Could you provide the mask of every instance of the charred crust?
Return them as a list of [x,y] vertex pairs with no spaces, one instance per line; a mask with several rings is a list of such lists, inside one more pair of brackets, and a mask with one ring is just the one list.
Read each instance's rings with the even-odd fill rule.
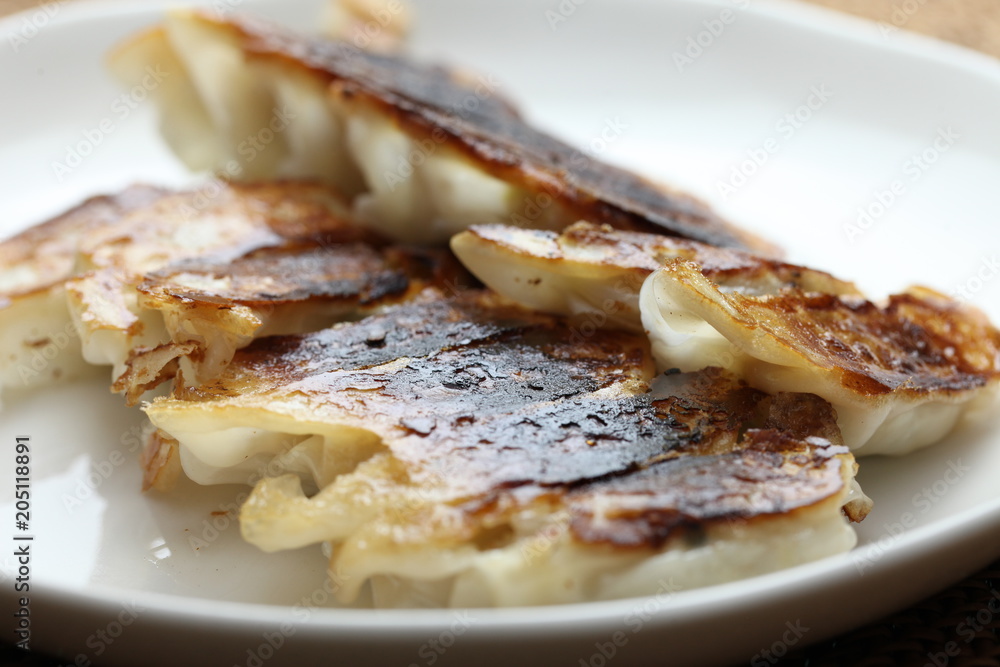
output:
[[690,238],[720,246],[756,249],[774,253],[774,248],[724,222],[706,204],[690,196],[673,192],[634,174],[582,155],[576,148],[530,127],[508,103],[490,89],[478,90],[444,68],[420,66],[398,57],[369,53],[342,42],[306,38],[291,34],[268,22],[248,16],[226,21],[204,17],[236,33],[249,57],[275,59],[290,67],[304,68],[329,82],[332,95],[377,109],[411,135],[449,146],[491,175],[521,188],[531,196],[551,195],[570,217],[581,217],[623,229]]
[[621,549],[658,548],[674,537],[697,541],[713,526],[732,521],[753,522],[807,508],[845,491],[846,471],[853,463],[847,450],[826,437],[838,434],[831,407],[816,397],[789,394],[769,397],[717,369],[654,378],[647,341],[642,336],[602,330],[583,340],[574,340],[567,321],[505,305],[486,292],[395,306],[380,314],[314,334],[261,339],[240,351],[219,380],[181,398],[210,401],[263,393],[268,399],[294,396],[315,420],[355,417],[380,434],[396,460],[405,465],[413,484],[431,484],[465,521],[502,526],[504,514],[526,503],[544,502],[569,510],[571,539]]
[[756,298],[731,295],[726,296],[743,321],[766,327],[782,344],[796,347],[816,363],[836,373],[843,387],[862,396],[873,397],[895,393],[916,395],[960,393],[981,388],[1000,377],[1000,333],[970,309],[950,301],[905,294],[893,296],[884,307],[860,298],[788,290],[777,295]]

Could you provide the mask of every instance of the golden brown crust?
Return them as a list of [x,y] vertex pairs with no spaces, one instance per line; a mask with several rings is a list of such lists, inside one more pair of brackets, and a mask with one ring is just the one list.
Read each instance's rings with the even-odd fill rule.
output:
[[156,430],[148,435],[146,444],[142,454],[141,463],[143,471],[143,491],[154,489],[158,491],[169,491],[176,483],[181,471],[177,441],[171,438],[161,431]]
[[[145,392],[175,374],[181,356],[199,362],[191,375],[211,374],[228,361],[227,353],[259,334],[311,330],[392,301],[404,300],[431,284],[459,290],[475,282],[447,250],[392,246],[354,221],[338,192],[331,187],[305,182],[282,181],[242,184],[217,181],[196,189],[174,192],[137,185],[119,195],[94,198],[64,215],[29,230],[0,245],[0,256],[11,259],[15,277],[30,273],[25,289],[51,289],[65,285],[69,307],[82,335],[86,355],[116,365],[114,389],[123,392],[131,405]],[[21,288],[0,299],[29,298],[35,293]]]
[[126,404],[130,406],[137,404],[144,392],[151,390],[176,376],[179,370],[178,360],[182,357],[196,353],[198,347],[191,343],[180,344],[176,343],[167,343],[151,349],[141,348],[134,350],[125,371],[112,383],[112,390],[124,394]]
[[150,205],[167,194],[163,189],[143,185],[132,185],[118,194],[92,197],[63,214],[41,224],[30,227],[16,235],[0,242],[0,267],[22,267],[31,274],[31,280],[17,281],[13,287],[0,293],[0,309],[11,299],[30,295],[58,284],[72,276],[77,268],[77,253],[79,244],[90,232],[113,224],[129,213]]
[[[732,382],[714,368],[695,375],[687,396],[657,402],[668,406],[674,430],[685,429],[698,446],[683,449],[684,456],[663,457],[649,462],[635,474],[605,479],[576,488],[569,494],[573,530],[578,540],[624,547],[657,546],[678,535],[696,538],[709,525],[722,522],[746,522],[768,516],[781,516],[822,502],[826,498],[837,495],[853,474],[853,461],[842,444],[831,405],[813,395],[783,393],[771,397]],[[705,415],[711,415],[715,429],[706,428]],[[850,518],[860,522],[867,508]]]
[[[757,521],[846,496],[854,461],[845,448],[824,437],[838,434],[830,406],[816,397],[793,395],[770,398],[715,369],[654,379],[648,346],[643,336],[601,330],[588,337],[574,336],[565,321],[503,305],[492,296],[467,294],[457,298],[402,305],[376,316],[309,335],[261,339],[238,353],[221,378],[200,388],[179,390],[173,398],[154,402],[148,411],[156,424],[186,410],[223,416],[226,410],[278,412],[291,419],[363,429],[376,433],[405,472],[402,477],[461,517],[460,525],[442,526],[434,539],[453,539],[502,522],[519,507],[539,503],[570,508],[576,540],[622,548],[655,548],[690,529],[728,520]],[[596,508],[622,503],[621,525],[596,518]],[[401,531],[400,540],[426,540],[437,528]]]
[[711,524],[723,522],[749,522],[771,516],[785,515],[821,502],[842,490],[844,483],[845,448],[833,446],[821,438],[814,444],[776,430],[749,430],[738,450],[716,455],[676,458],[654,463],[633,474],[586,485],[570,494],[573,533],[580,542],[606,544],[618,547],[661,547],[669,538],[696,537]]
[[391,119],[409,135],[453,148],[489,174],[524,189],[532,200],[549,197],[564,209],[569,218],[583,218],[621,228],[691,238],[719,246],[753,248],[772,254],[775,247],[723,221],[704,203],[688,195],[670,191],[629,172],[595,160],[563,142],[530,127],[511,106],[488,89],[478,91],[445,69],[419,66],[402,58],[365,52],[343,42],[307,38],[286,31],[266,21],[248,16],[217,18],[202,13],[201,18],[233,33],[248,57],[277,60],[288,66],[305,69],[328,82],[334,95]]
[[338,243],[373,240],[372,235],[357,225],[336,191],[328,187],[301,182],[225,183],[220,181],[204,188],[163,193],[156,199],[127,211],[116,218],[109,217],[103,225],[92,227],[87,235],[79,239],[77,250],[84,268],[114,269],[123,272],[126,278],[137,279],[170,263],[188,259],[210,257],[217,262],[225,262],[262,248],[292,246],[302,243]]
[[382,242],[355,224],[337,193],[330,188],[313,184],[280,181],[260,184],[213,183],[213,187],[176,192],[145,185],[132,185],[118,194],[93,197],[61,215],[26,230],[0,243],[0,266],[17,267],[22,278],[0,294],[0,308],[10,300],[33,294],[92,271],[105,270],[101,289],[115,289],[108,280],[137,280],[150,267],[209,253],[220,263],[262,247],[292,246],[303,243]]
[[615,229],[606,225],[578,222],[559,232],[525,229],[504,225],[475,225],[457,237],[495,247],[500,253],[527,258],[555,267],[566,264],[607,267],[623,272],[631,272],[642,278],[667,264],[680,259],[696,262],[705,275],[720,285],[737,284],[752,291],[768,291],[786,287],[841,294],[858,294],[857,288],[851,283],[837,279],[827,273],[780,261],[773,258],[733,248],[718,247],[686,239],[666,237],[656,234]]
[[259,339],[238,352],[232,364],[220,378],[196,388],[182,390],[181,398],[203,400],[215,397],[238,396],[272,391],[291,384],[307,383],[295,391],[306,394],[314,393],[320,401],[334,390],[324,382],[333,380],[335,371],[363,369],[382,365],[407,356],[427,356],[450,348],[547,325],[551,326],[552,319],[542,315],[534,315],[516,307],[496,305],[497,298],[483,294],[451,300],[443,299],[435,291],[424,298],[393,308],[388,312],[314,333],[297,336],[275,336]]
[[207,257],[175,263],[149,274],[137,289],[148,298],[144,304],[178,302],[227,308],[237,305],[268,307],[298,303],[326,301],[368,305],[402,296],[416,284],[418,290],[426,285],[448,281],[457,286],[473,282],[446,250],[397,247],[379,247],[369,243],[339,243],[335,244],[296,245],[260,249],[224,263]]
[[915,396],[957,394],[984,387],[1000,378],[1000,334],[979,311],[923,287],[890,297],[886,305],[878,305],[859,296],[814,293],[798,289],[784,289],[780,293],[756,296],[721,290],[703,279],[708,276],[696,264],[678,262],[663,269],[672,279],[691,289],[691,298],[703,302],[709,309],[705,317],[725,335],[731,329],[748,332],[806,363],[836,375],[842,387],[864,398],[890,394]]
[[321,329],[333,322],[354,319],[377,308],[415,298],[426,289],[439,288],[458,293],[477,284],[448,250],[435,248],[381,247],[365,243],[298,245],[264,248],[222,263],[211,257],[177,262],[151,274],[138,287],[140,308],[161,312],[175,342],[150,348],[136,348],[130,352],[124,373],[114,383],[113,390],[126,392],[126,402],[132,406],[143,393],[173,376],[181,357],[197,362],[195,373],[201,382],[214,375],[216,368],[205,369],[206,358],[224,366],[229,361],[222,351],[222,344],[241,347],[256,337]]

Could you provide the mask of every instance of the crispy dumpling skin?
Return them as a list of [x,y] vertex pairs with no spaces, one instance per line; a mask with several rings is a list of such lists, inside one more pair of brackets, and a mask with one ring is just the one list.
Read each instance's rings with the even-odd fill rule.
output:
[[[197,362],[208,361],[208,371],[225,362],[225,349],[212,350],[217,358],[205,359],[203,353],[207,334],[213,343],[231,350],[249,341],[262,319],[238,302],[208,326],[196,326],[204,318],[195,299],[183,298],[174,301],[145,299],[138,286],[175,266],[180,274],[185,262],[200,260],[223,266],[238,266],[251,254],[305,245],[322,247],[365,240],[371,235],[354,224],[334,189],[305,183],[235,184],[216,182],[196,189],[166,192],[146,206],[137,207],[102,226],[91,229],[76,245],[76,273],[65,281],[68,308],[79,333],[85,360],[96,365],[110,365],[117,390],[124,390],[131,401],[144,389],[172,376],[177,358],[185,356]],[[134,373],[132,366],[135,355],[146,355],[141,373]],[[173,311],[157,307],[173,305]]]
[[1000,333],[981,311],[928,288],[914,287],[879,304],[858,296],[810,292],[793,288],[757,295],[724,290],[705,276],[694,263],[676,262],[657,271],[645,282],[640,299],[644,323],[650,333],[659,364],[682,368],[689,365],[687,350],[692,345],[712,346],[714,358],[756,387],[769,391],[810,391],[833,403],[845,439],[855,452],[867,454],[906,454],[944,439],[965,414],[995,401],[1000,380]]
[[447,285],[456,291],[474,282],[446,249],[409,247],[390,243],[354,222],[338,192],[328,186],[298,182],[239,184],[213,182],[191,190],[175,191],[136,185],[116,195],[93,198],[65,214],[0,243],[0,255],[4,260],[0,298],[0,334],[10,341],[0,367],[0,385],[26,384],[43,373],[49,378],[69,375],[91,364],[112,366],[113,389],[124,393],[129,404],[183,368],[188,382],[199,383],[224,367],[234,351],[257,336],[314,330],[413,296],[429,285]]
[[416,64],[401,57],[368,53],[346,42],[328,41],[295,34],[250,16],[215,17],[206,13],[179,11],[169,15],[163,25],[134,37],[111,54],[110,68],[128,87],[139,83],[153,64],[168,75],[152,95],[161,108],[163,137],[191,169],[213,169],[229,178],[252,179],[280,177],[317,178],[332,183],[349,196],[359,217],[390,238],[414,242],[441,242],[472,223],[504,222],[526,227],[560,229],[579,219],[694,239],[717,245],[775,252],[774,247],[724,222],[702,202],[586,156],[570,146],[529,126],[496,92],[497,82]]
[[125,393],[127,401],[134,404],[142,393],[174,375],[176,358],[187,382],[197,385],[218,375],[236,351],[257,337],[315,331],[345,319],[352,319],[390,304],[410,299],[432,284],[461,290],[475,282],[446,249],[395,246],[372,241],[327,243],[318,241],[261,249],[230,260],[213,257],[182,261],[146,275],[138,287],[138,309],[162,316],[170,342],[131,350],[124,371],[115,382],[114,389]]
[[114,195],[93,197],[61,215],[0,242],[0,378],[0,390],[42,386],[57,380],[67,380],[86,372],[88,367],[81,354],[79,338],[66,306],[65,282],[79,273],[78,248],[83,239],[100,229],[114,224],[132,211],[148,206],[165,195],[159,188],[137,185]]
[[460,259],[490,287],[528,307],[577,316],[576,336],[608,326],[648,331],[659,368],[692,371],[711,366],[724,367],[767,392],[791,391],[816,393],[834,404],[846,443],[858,454],[903,454],[937,442],[949,433],[962,416],[994,397],[1000,374],[1000,335],[980,311],[925,288],[914,288],[881,304],[870,302],[854,285],[819,271],[736,250],[715,248],[689,241],[621,231],[580,223],[559,234],[497,225],[475,227],[454,237],[451,245]]
[[656,378],[646,339],[626,332],[601,331],[582,343],[569,342],[565,320],[512,307],[493,295],[468,293],[456,298],[427,297],[361,320],[309,335],[260,339],[239,352],[219,380],[154,401],[145,411],[179,453],[185,473],[203,483],[249,482],[256,486],[240,515],[245,538],[268,551],[328,541],[345,603],[369,583],[380,606],[444,605],[469,606],[544,604],[640,595],[669,578],[681,587],[695,587],[748,576],[850,549],[855,539],[847,518],[862,519],[870,504],[853,481],[855,467],[826,402],[808,395],[765,396],[716,369]]
[[587,328],[613,327],[636,331],[643,331],[639,309],[639,291],[649,275],[667,263],[681,259],[696,261],[713,280],[746,291],[772,291],[787,286],[800,286],[808,290],[839,294],[861,294],[854,285],[823,272],[789,264],[758,255],[654,234],[629,232],[579,221],[561,231],[522,229],[508,225],[477,225],[451,238],[451,247],[462,262],[489,287],[526,307],[557,314],[577,316]]

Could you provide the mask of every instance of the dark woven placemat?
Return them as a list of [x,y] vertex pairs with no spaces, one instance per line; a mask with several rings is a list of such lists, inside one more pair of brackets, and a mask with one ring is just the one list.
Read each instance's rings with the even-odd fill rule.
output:
[[1000,667],[1000,560],[981,571],[946,590],[887,618],[836,638],[795,651],[774,664],[780,667],[829,667],[845,665],[864,667],[885,667],[898,665],[905,667]]

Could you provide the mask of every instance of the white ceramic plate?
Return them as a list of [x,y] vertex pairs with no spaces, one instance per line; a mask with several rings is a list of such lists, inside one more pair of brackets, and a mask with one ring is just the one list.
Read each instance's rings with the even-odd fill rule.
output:
[[[316,549],[266,556],[241,542],[228,510],[242,490],[188,486],[170,496],[140,495],[135,433],[140,418],[107,392],[104,377],[8,399],[0,420],[0,529],[1,554],[14,550],[13,447],[17,434],[32,437],[31,646],[83,664],[319,664],[606,664],[683,664],[752,661],[850,629],[919,600],[1000,556],[1000,428],[988,420],[963,429],[937,448],[900,459],[863,459],[861,482],[876,502],[854,552],[773,575],[696,591],[623,601],[527,610],[379,611],[321,609],[323,558]],[[971,52],[799,5],[749,2],[526,0],[415,0],[419,20],[415,52],[493,73],[538,123],[604,157],[702,194],[733,220],[782,242],[794,260],[833,270],[880,294],[918,280],[950,293],[962,289],[1000,322],[1000,280],[993,274],[1000,249],[1000,199],[994,193],[1000,170],[1000,64]],[[177,185],[191,180],[158,139],[148,104],[123,112],[117,88],[101,70],[101,56],[114,41],[155,20],[164,3],[82,3],[50,6],[0,22],[0,90],[5,91],[0,136],[0,233],[10,233],[91,195],[138,180]],[[317,2],[216,0],[215,5],[254,8],[301,28],[315,23]],[[0,590],[5,610],[14,610],[16,562],[7,555]],[[60,181],[53,166],[84,141],[90,154]]]

